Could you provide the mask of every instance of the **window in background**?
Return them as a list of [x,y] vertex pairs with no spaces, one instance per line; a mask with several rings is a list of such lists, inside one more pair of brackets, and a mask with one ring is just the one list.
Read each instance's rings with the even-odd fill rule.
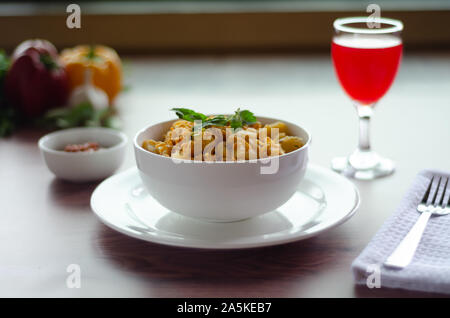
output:
[[[335,18],[344,16],[367,15],[366,6],[375,1],[351,0],[199,0],[194,1],[178,0],[100,0],[96,1],[76,1],[82,7],[82,26],[80,30],[69,30],[65,25],[67,1],[38,2],[20,1],[0,4],[0,29],[9,31],[2,35],[2,47],[9,49],[16,46],[23,39],[35,37],[43,37],[50,40],[58,46],[68,46],[78,43],[103,43],[116,47],[119,51],[143,53],[154,52],[271,51],[324,50],[329,48],[329,39],[331,35],[331,23]],[[375,2],[382,8],[382,15],[400,19],[405,22],[404,41],[409,48],[428,48],[437,49],[450,47],[450,30],[445,22],[450,20],[450,1],[438,0],[387,0]]]

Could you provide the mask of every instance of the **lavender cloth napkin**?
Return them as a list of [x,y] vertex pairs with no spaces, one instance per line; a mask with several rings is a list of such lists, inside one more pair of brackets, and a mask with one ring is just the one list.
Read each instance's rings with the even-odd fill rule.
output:
[[[352,263],[352,270],[357,284],[366,284],[368,279],[374,283],[374,274],[378,268],[380,287],[396,288],[420,291],[450,294],[450,215],[440,216],[432,216],[429,221],[412,261],[406,268],[400,270],[383,267],[383,263],[406,235],[420,215],[416,210],[418,204],[421,200],[432,176],[450,177],[450,173],[432,170],[424,170],[419,173],[396,211],[382,226],[363,251]],[[442,181],[438,195],[442,194],[445,188]],[[437,177],[435,181],[431,193],[433,194],[437,186]],[[449,191],[446,192],[446,200],[449,196]]]

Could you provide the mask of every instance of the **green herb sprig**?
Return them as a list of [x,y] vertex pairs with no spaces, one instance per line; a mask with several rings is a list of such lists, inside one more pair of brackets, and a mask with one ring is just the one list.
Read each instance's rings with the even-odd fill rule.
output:
[[97,110],[88,102],[84,102],[74,107],[66,107],[53,109],[47,112],[44,117],[39,119],[37,123],[40,126],[49,129],[63,129],[75,127],[105,127],[119,129],[120,127],[120,122],[116,116],[113,109],[109,108],[101,110]]
[[10,66],[10,60],[6,54],[4,50],[0,50],[0,138],[10,135],[13,131],[17,123],[17,116],[15,110],[11,106],[7,105],[5,96],[4,91],[4,80]]
[[12,134],[16,127],[17,123],[17,115],[15,111],[12,107],[8,106],[1,106],[0,104],[0,138],[8,136]]
[[224,115],[218,115],[213,117],[209,117],[203,114],[190,109],[184,108],[173,108],[172,111],[174,111],[179,118],[192,122],[199,119],[202,123],[202,128],[213,126],[223,127],[229,124],[232,128],[237,129],[250,125],[255,124],[257,120],[253,113],[248,110],[242,110],[242,111],[238,108],[233,115],[228,116]]

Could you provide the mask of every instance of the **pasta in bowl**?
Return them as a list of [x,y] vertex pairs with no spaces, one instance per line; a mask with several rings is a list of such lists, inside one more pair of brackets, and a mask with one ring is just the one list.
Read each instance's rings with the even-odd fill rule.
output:
[[[304,143],[300,137],[288,135],[289,131],[286,124],[280,121],[262,125],[255,117],[251,117],[252,121],[241,125],[237,128],[232,128],[232,116],[225,117],[222,123],[218,123],[217,118],[225,115],[214,115],[206,117],[205,121],[199,120],[197,127],[194,121],[183,119],[184,115],[173,123],[160,141],[156,141],[152,139],[144,140],[142,144],[143,148],[154,153],[173,158],[206,161],[232,161],[258,159],[285,154],[303,147]],[[211,124],[205,127],[204,122],[210,120]],[[237,110],[235,115],[241,116],[241,111]]]
[[[187,216],[212,221],[226,222],[239,220],[257,216],[274,210],[286,202],[295,192],[305,173],[308,161],[308,154],[311,138],[309,133],[303,128],[292,123],[268,117],[257,117],[255,122],[242,121],[241,128],[233,128],[230,122],[217,126],[218,120],[210,125],[204,119],[198,129],[194,129],[194,123],[184,118],[164,122],[149,126],[137,133],[134,142],[136,162],[143,184],[150,194],[162,205],[172,211]],[[224,115],[206,116],[207,119],[217,118]],[[196,137],[201,143],[196,143]]]

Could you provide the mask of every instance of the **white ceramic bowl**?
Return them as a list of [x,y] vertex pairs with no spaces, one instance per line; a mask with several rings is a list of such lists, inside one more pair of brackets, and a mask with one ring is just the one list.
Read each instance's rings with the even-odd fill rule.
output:
[[[54,173],[56,177],[66,180],[76,182],[85,182],[103,179],[113,174],[120,166],[124,160],[127,141],[126,135],[114,129],[95,127],[84,127],[63,130],[51,133],[44,136],[39,140],[38,144],[45,162],[50,171]],[[77,152],[71,153],[62,151],[67,144],[81,144],[87,142],[96,142],[105,148],[92,152]]]
[[[196,162],[189,160],[175,162],[171,158],[151,153],[141,147],[143,141],[147,139],[161,140],[162,136],[175,120],[171,120],[150,126],[138,132],[134,140],[135,155],[138,169],[142,180],[147,190],[160,204],[174,212],[191,217],[223,222],[240,220],[263,214],[274,210],[286,202],[295,192],[306,171],[308,160],[308,154],[311,138],[309,133],[304,129],[296,125],[282,120],[288,126],[290,134],[302,137],[306,144],[301,148],[290,153],[275,157],[271,157],[265,162],[261,159],[242,162]],[[278,168],[275,173],[267,174],[261,174],[262,169],[268,169],[269,164],[275,167],[278,160]],[[257,117],[264,124],[279,121],[273,118]]]

